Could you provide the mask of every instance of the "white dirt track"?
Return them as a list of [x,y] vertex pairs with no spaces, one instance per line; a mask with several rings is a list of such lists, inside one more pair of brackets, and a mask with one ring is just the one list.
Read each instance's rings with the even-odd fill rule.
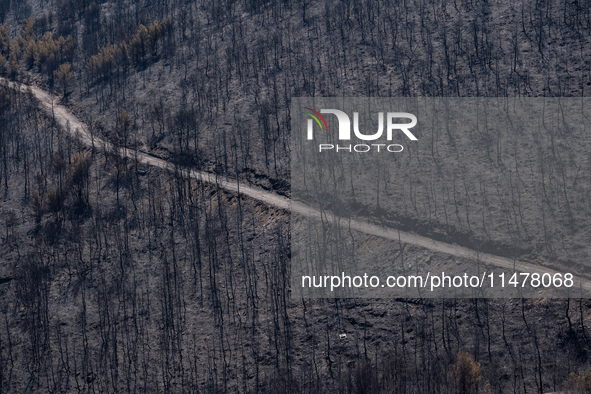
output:
[[[481,252],[454,244],[434,240],[430,238],[353,219],[346,223],[354,230],[406,244],[419,246],[435,252],[479,261],[483,265],[507,270],[533,273],[542,271],[551,275],[562,272],[550,268],[545,264],[538,265]],[[0,78],[0,84],[11,87],[24,93],[30,93],[36,98],[41,108],[54,118],[58,124],[88,146],[100,149],[112,150],[112,145],[101,139],[91,135],[85,123],[80,120],[63,105],[58,104],[59,99],[51,94],[35,86],[26,85]],[[272,206],[308,217],[320,219],[323,214],[326,218],[326,212],[322,213],[318,210],[305,204],[256,187],[245,185],[234,180],[224,179],[217,175],[192,169],[182,169],[185,174],[197,180],[219,185],[223,189],[244,195]],[[174,164],[146,153],[133,149],[120,149],[120,155],[136,160],[141,163],[171,171],[179,170]],[[591,283],[587,280],[582,280],[583,293],[591,292]]]

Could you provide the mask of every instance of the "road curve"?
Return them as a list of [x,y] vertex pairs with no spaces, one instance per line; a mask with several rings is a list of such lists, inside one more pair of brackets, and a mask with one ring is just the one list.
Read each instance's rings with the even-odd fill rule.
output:
[[[542,266],[477,251],[454,244],[434,240],[430,238],[398,230],[353,219],[346,223],[353,229],[368,234],[407,244],[419,246],[437,252],[463,258],[476,259],[482,264],[512,271],[517,270],[521,272],[541,272]],[[58,124],[86,145],[92,147],[112,150],[111,144],[101,139],[91,135],[85,123],[80,120],[65,107],[59,104],[58,99],[50,93],[35,86],[26,85],[0,78],[0,83],[25,93],[32,94],[37,100],[41,108],[54,118]],[[239,183],[235,180],[228,180],[211,173],[190,169],[180,169],[187,175],[197,180],[217,185],[222,188],[229,191],[242,194],[271,206],[286,210],[290,210],[296,213],[307,217],[320,219],[323,214],[317,209],[297,201],[291,201],[285,197],[269,191]],[[171,171],[180,170],[174,164],[146,153],[133,149],[121,149],[119,154],[145,164]],[[591,292],[591,283],[587,280],[583,280],[582,286],[585,293]],[[560,272],[544,266],[543,271],[552,275]]]

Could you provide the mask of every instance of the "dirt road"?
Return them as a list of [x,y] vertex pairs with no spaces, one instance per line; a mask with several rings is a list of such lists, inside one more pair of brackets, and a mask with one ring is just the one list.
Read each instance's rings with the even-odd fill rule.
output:
[[[350,227],[355,230],[368,234],[404,243],[419,246],[437,252],[464,258],[473,259],[477,257],[482,264],[505,269],[512,271],[516,269],[522,272],[540,272],[543,266],[514,260],[490,254],[478,252],[474,250],[454,244],[438,241],[418,235],[368,223],[358,220],[351,220]],[[113,146],[88,132],[88,127],[66,108],[62,105],[58,104],[59,100],[51,94],[35,86],[29,86],[13,82],[0,77],[0,83],[6,86],[10,86],[25,93],[29,92],[37,99],[42,109],[55,118],[56,122],[87,145],[97,148],[111,150]],[[287,198],[265,190],[240,183],[234,180],[227,180],[210,173],[189,169],[183,170],[192,178],[213,184],[217,184],[222,188],[229,191],[239,193],[272,206],[282,209],[292,211],[307,217],[320,218],[321,212],[314,208],[297,201],[291,201]],[[120,154],[148,165],[171,171],[175,169],[174,164],[146,153],[132,149],[121,149]],[[563,271],[551,270],[545,263],[543,271],[552,275]],[[591,283],[585,279],[583,287],[586,292],[591,292]]]

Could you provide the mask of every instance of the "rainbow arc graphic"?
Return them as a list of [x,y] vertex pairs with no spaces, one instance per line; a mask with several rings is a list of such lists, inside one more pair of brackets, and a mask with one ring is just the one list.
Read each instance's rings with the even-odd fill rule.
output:
[[[322,131],[325,127],[327,132],[328,131],[328,127],[326,122],[324,118],[320,113],[315,110],[314,109],[305,107],[305,109],[312,112],[313,113],[307,112],[306,113],[306,114],[312,117],[320,127]],[[324,123],[324,128],[323,126]]]

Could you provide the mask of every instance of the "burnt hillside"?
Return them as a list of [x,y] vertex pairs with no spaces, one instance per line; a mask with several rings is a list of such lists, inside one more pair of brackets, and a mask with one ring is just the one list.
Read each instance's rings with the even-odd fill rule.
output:
[[[38,105],[33,95],[0,84],[0,393],[24,392],[379,393],[544,392],[587,389],[590,364],[589,300],[383,299],[292,299],[290,295],[290,213],[189,177],[183,169],[193,168],[290,196],[290,122],[292,97],[435,97],[587,97],[590,85],[591,2],[585,1],[402,1],[143,1],[33,0],[0,0],[0,77],[46,89],[88,125],[90,133],[111,143],[110,150],[85,145]],[[433,235],[481,250],[508,251],[574,265],[585,260],[590,206],[588,137],[543,135],[531,142],[538,144],[536,167],[511,180],[536,197],[543,186],[546,197],[517,204],[472,168],[458,173],[461,162],[447,163],[446,172],[424,188],[416,186],[418,205],[393,207],[391,224],[422,235]],[[483,154],[484,165],[496,178],[513,174],[520,156],[497,148],[511,143],[510,136],[472,136]],[[173,164],[170,171],[142,164],[120,153],[127,148],[147,152]],[[392,254],[415,260],[449,259],[417,246],[397,245]],[[432,190],[437,190],[439,209],[424,208]],[[453,199],[456,209],[449,219],[440,210]],[[496,198],[503,204],[492,217],[485,214]],[[457,173],[458,194],[444,189],[454,182]],[[442,134],[440,149],[451,143]],[[485,183],[488,197],[477,194]],[[509,236],[494,236],[507,228]]]

